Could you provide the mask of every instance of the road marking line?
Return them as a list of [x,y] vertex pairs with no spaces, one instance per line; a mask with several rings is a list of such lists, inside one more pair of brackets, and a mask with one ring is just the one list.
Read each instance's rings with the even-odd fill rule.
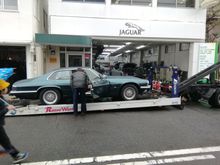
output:
[[199,156],[192,156],[186,157],[170,158],[166,159],[150,160],[145,161],[129,162],[122,163],[110,164],[106,164],[109,165],[156,165],[160,164],[173,163],[182,162],[191,161],[200,160],[215,159],[215,156],[211,155],[201,155]]
[[[64,165],[68,164],[72,164],[89,163],[93,163],[97,162],[98,163],[111,161],[122,160],[136,159],[147,158],[163,157],[168,156],[172,156],[188,154],[195,154],[213,152],[219,152],[220,150],[220,146],[215,146],[211,147],[195,148],[188,149],[185,149],[173,150],[149,152],[135,153],[128,154],[114,155],[103,156],[91,157],[79,158],[60,160],[56,160],[64,163],[59,163]],[[45,162],[30,163],[25,163],[21,165],[48,165],[48,163],[53,162],[57,162],[55,161],[43,161]]]
[[151,157],[157,157],[172,156],[178,155],[191,154],[200,153],[215,152],[219,152],[220,150],[220,146],[213,146],[215,147],[210,147],[196,148],[186,149],[172,150],[157,152],[151,152],[149,153],[153,156]]

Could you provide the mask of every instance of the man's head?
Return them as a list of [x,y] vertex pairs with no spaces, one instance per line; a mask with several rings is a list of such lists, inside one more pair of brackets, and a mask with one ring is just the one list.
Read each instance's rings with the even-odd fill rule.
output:
[[2,94],[3,92],[3,94],[8,92],[8,89],[7,89],[10,84],[11,83],[9,83],[4,80],[0,79],[0,90]]
[[77,67],[77,71],[85,71],[83,69],[79,67],[78,69]]

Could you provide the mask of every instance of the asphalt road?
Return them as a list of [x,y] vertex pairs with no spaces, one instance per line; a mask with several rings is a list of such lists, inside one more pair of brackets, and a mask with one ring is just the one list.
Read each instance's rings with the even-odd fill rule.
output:
[[[220,159],[220,109],[213,109],[200,104],[195,104],[191,105],[187,105],[183,111],[179,110],[174,107],[163,107],[127,110],[99,112],[90,112],[85,116],[75,116],[71,114],[65,114],[38,116],[12,117],[7,117],[6,122],[6,129],[10,137],[12,142],[19,150],[31,152],[27,163],[59,160],[103,156],[120,155],[117,160],[101,162],[89,162],[83,164],[110,164],[126,162],[134,162],[138,165],[141,163],[147,164],[150,159],[151,163],[158,164],[159,161],[170,162],[162,164],[187,165],[220,165]],[[151,158],[135,158],[131,156],[129,159],[124,158],[122,154],[131,154],[135,152],[137,157],[141,153],[150,154]],[[153,150],[162,153],[171,149],[173,154],[161,157],[156,157],[152,156]],[[11,164],[11,158],[8,156],[0,156],[0,165],[6,165]],[[190,153],[193,148],[202,148],[204,151],[200,154],[196,149],[195,153]],[[214,151],[210,152],[204,147],[214,147]],[[181,155],[181,149],[189,149]]]

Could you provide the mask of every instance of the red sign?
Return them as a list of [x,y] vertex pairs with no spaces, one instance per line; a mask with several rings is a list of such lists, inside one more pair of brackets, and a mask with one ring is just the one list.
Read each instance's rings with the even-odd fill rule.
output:
[[90,54],[85,54],[85,59],[90,59]]
[[50,107],[46,107],[45,110],[46,113],[50,113],[59,112],[68,112],[73,111],[73,108],[67,107],[54,108]]

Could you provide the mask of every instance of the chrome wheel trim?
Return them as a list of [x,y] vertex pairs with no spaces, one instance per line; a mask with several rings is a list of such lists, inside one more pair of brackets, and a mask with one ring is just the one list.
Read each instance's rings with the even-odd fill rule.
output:
[[52,90],[48,90],[44,92],[43,96],[43,100],[46,104],[51,105],[56,103],[58,99],[58,96],[56,92]]
[[128,87],[124,89],[126,90],[123,91],[123,95],[126,100],[133,100],[135,98],[136,94],[136,90],[132,87]]

